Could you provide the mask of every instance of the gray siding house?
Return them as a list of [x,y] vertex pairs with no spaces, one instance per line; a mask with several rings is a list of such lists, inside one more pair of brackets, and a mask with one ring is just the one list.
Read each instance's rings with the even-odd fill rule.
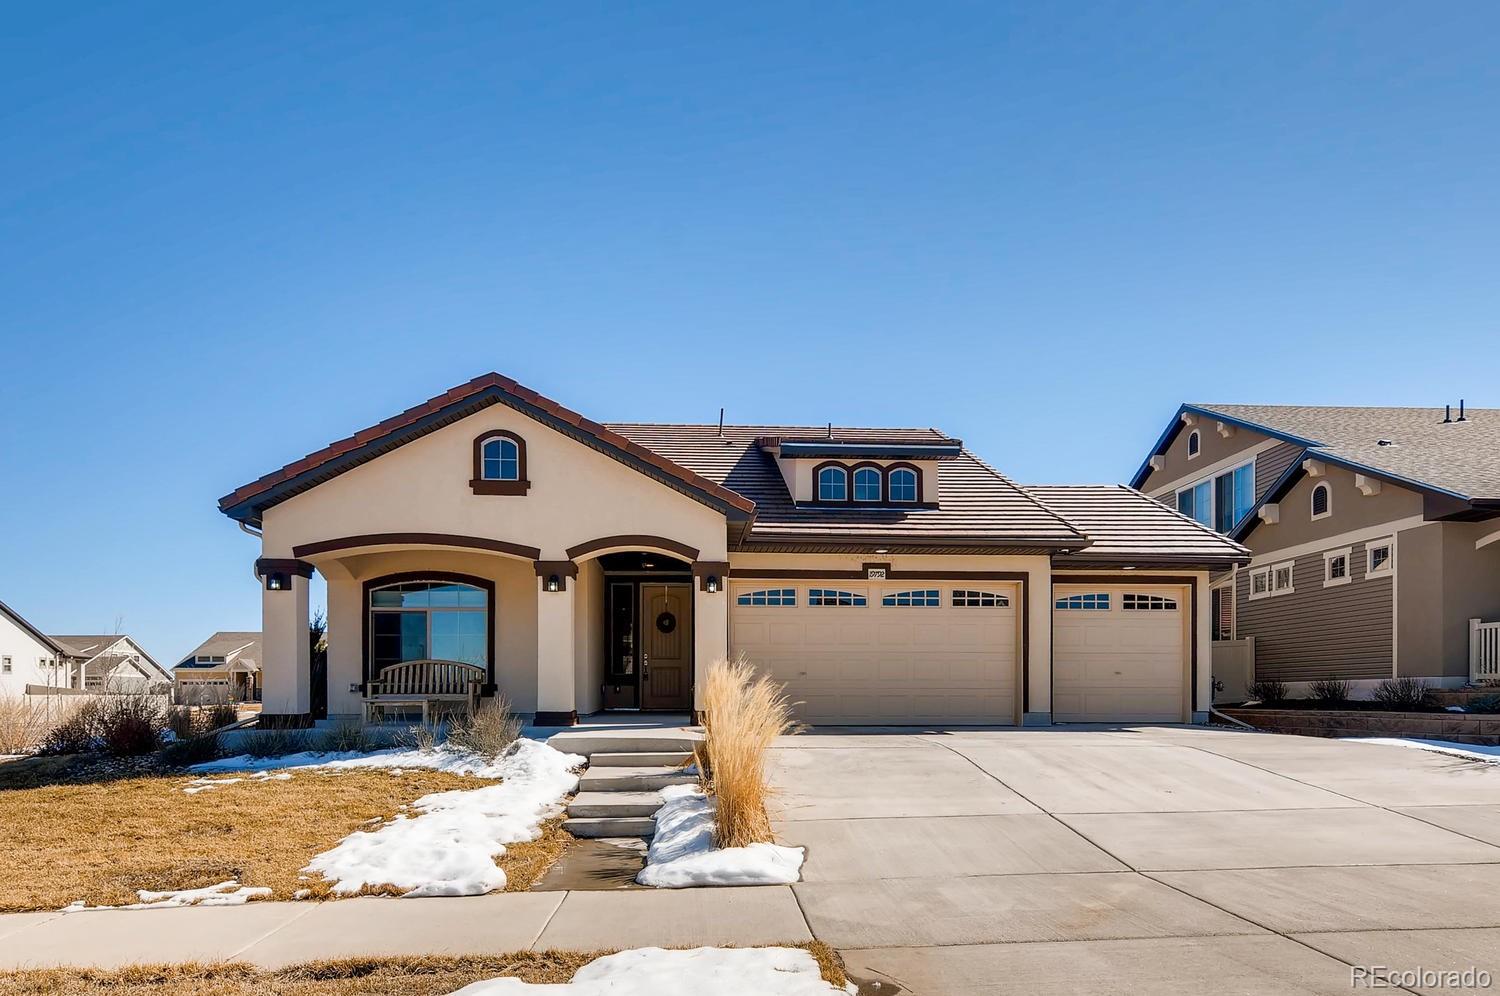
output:
[[1147,494],[1248,546],[1251,564],[1218,574],[1211,580],[1215,676],[1229,685],[1220,700],[1242,697],[1241,685],[1253,676],[1302,683],[1328,677],[1349,679],[1363,692],[1390,676],[1416,676],[1450,688],[1500,677],[1500,410],[1184,404],[1175,415],[1130,483]]

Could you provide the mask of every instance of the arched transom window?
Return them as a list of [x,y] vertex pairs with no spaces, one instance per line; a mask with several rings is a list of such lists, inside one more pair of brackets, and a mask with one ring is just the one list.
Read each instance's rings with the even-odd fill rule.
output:
[[889,501],[894,502],[916,502],[918,498],[918,481],[916,471],[909,468],[896,468],[890,471],[889,480]]
[[518,481],[520,477],[519,466],[519,450],[516,441],[508,437],[495,437],[484,441],[482,449],[481,479],[493,481]]
[[847,501],[847,471],[842,467],[830,466],[821,468],[818,472],[817,479],[818,501]]
[[882,497],[882,475],[880,469],[873,467],[862,467],[855,470],[853,476],[853,497],[856,502],[879,502]]

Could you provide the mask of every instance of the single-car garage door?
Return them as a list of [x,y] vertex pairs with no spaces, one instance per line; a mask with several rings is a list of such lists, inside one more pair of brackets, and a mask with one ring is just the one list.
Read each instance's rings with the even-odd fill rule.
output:
[[761,672],[784,684],[802,722],[832,725],[1009,724],[1016,722],[1020,586],[1013,583],[966,584],[786,581],[735,582],[731,587],[730,630],[732,652],[744,652]]
[[1187,589],[1181,586],[1090,586],[1054,585],[1053,672],[1053,717],[1058,722],[1180,722],[1184,719],[1189,669],[1185,653],[1189,609]]

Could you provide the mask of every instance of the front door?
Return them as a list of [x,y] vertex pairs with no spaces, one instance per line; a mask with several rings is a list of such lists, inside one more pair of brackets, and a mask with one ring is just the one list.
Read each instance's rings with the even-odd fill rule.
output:
[[642,708],[648,709],[685,710],[691,707],[693,675],[692,590],[688,583],[641,583],[640,590]]

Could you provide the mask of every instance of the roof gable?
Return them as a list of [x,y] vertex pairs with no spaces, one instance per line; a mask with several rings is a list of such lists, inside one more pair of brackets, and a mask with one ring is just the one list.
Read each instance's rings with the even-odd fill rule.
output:
[[60,656],[67,656],[69,652],[50,637],[44,634],[18,613],[0,600],[0,613],[9,619],[17,626],[50,651]]

